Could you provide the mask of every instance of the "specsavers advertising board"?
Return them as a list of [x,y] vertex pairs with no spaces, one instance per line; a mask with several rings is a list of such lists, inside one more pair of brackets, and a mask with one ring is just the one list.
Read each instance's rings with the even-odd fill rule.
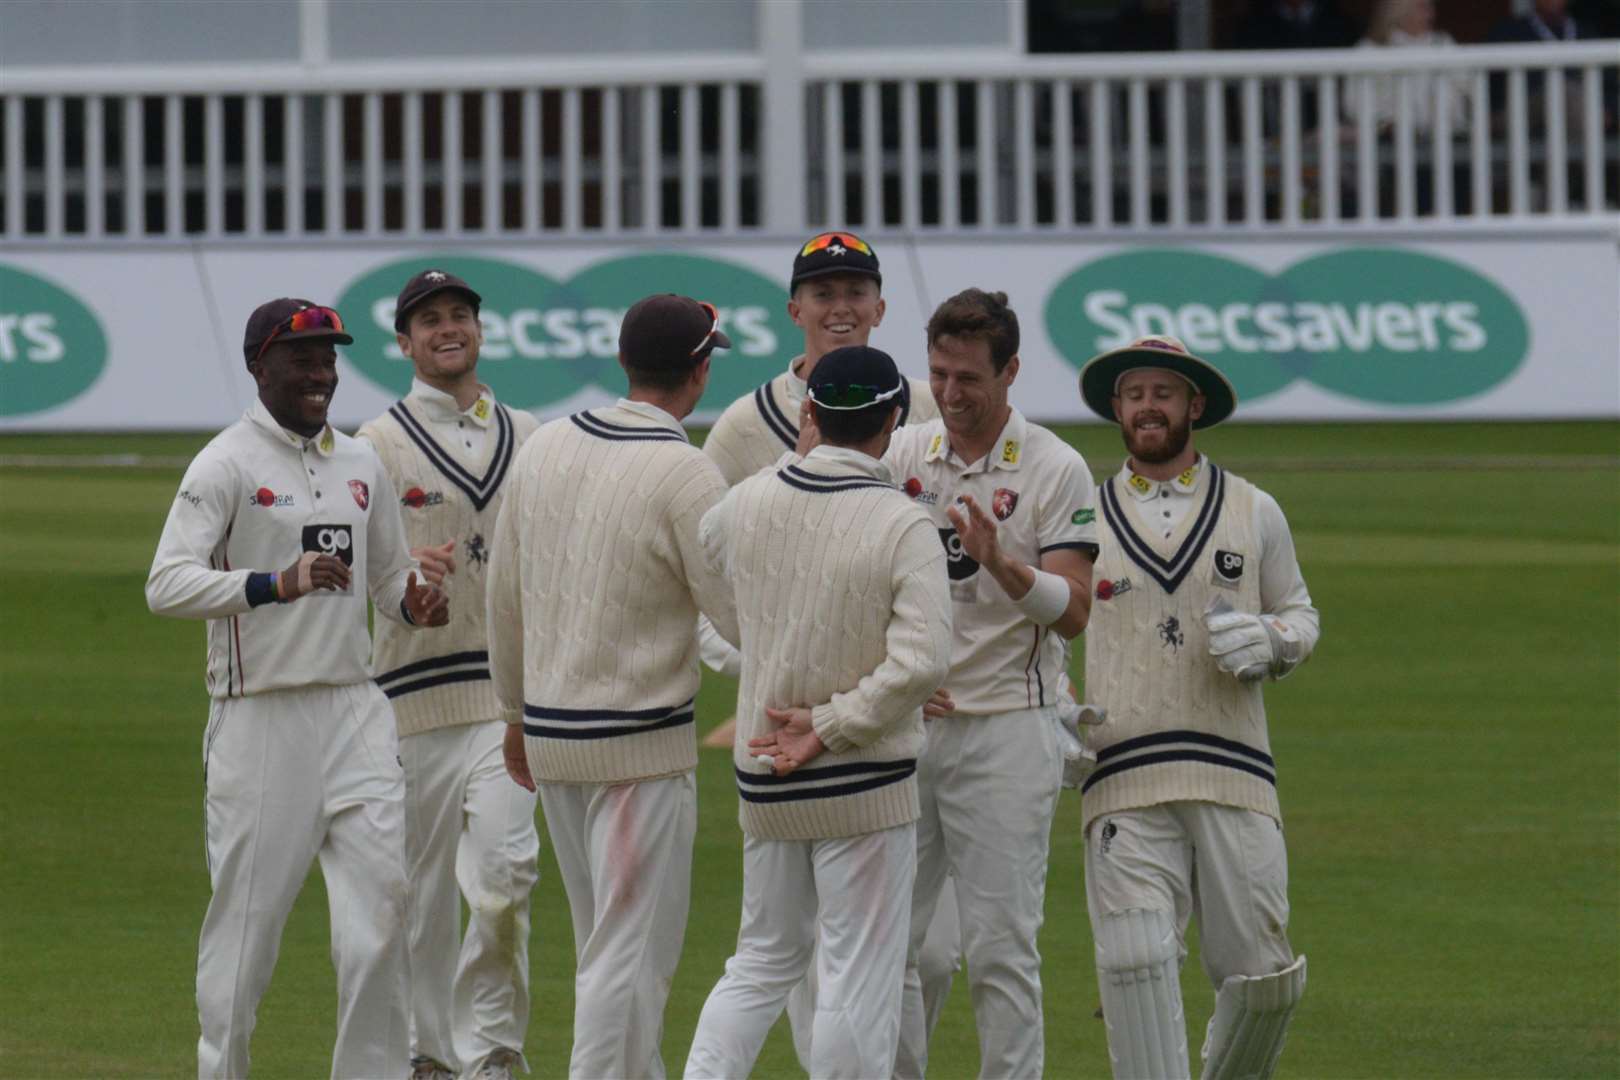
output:
[[[1093,420],[1078,398],[1076,372],[1090,356],[1144,335],[1172,334],[1225,371],[1239,392],[1239,420],[1620,417],[1620,250],[1612,234],[1356,241],[1225,239],[1219,243],[1078,243],[1071,239],[869,237],[883,264],[886,313],[872,340],[915,376],[927,374],[923,326],[936,304],[968,285],[1005,291],[1020,319],[1023,342],[1013,401],[1031,418],[1048,421]],[[0,251],[0,430],[209,429],[223,427],[247,408],[254,391],[240,351],[246,316],[263,300],[290,295],[337,306],[356,340],[345,350],[332,416],[350,430],[408,390],[412,374],[391,329],[394,299],[404,280],[423,268],[440,267],[468,279],[484,296],[481,376],[504,402],[549,417],[610,401],[626,388],[615,357],[619,321],[630,304],[652,292],[680,292],[716,303],[734,349],[717,357],[698,423],[787,366],[800,349],[803,335],[787,315],[785,284],[796,242],[749,240],[669,245],[450,244],[392,248],[352,245]]]

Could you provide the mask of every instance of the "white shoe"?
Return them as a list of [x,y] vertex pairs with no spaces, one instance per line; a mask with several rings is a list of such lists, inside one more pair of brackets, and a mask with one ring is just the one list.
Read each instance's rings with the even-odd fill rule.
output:
[[446,1066],[431,1057],[423,1056],[412,1057],[411,1063],[412,1069],[409,1080],[455,1080],[454,1073]]
[[467,1080],[513,1080],[515,1068],[521,1064],[521,1056],[515,1051],[503,1047],[493,1050],[467,1074]]

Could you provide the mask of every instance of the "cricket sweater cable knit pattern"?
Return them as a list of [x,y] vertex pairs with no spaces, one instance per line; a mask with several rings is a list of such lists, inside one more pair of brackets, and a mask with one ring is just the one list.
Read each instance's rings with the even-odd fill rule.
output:
[[547,423],[522,447],[513,463],[493,542],[488,584],[491,672],[503,720],[523,723],[536,781],[612,784],[679,774],[697,766],[693,704],[699,683],[696,617],[701,609],[728,640],[737,640],[732,590],[704,561],[697,536],[700,517],[725,494],[725,483],[712,463],[693,447],[676,419],[654,406],[622,399],[613,406],[589,410]]
[[[758,839],[787,840],[844,837],[903,825],[919,817],[915,762],[925,740],[921,707],[949,672],[952,608],[943,549],[928,516],[893,486],[884,465],[856,451],[820,446],[801,461],[791,457],[743,482],[703,521],[702,542],[712,564],[728,573],[736,592],[743,658],[734,758],[743,830]],[[753,759],[746,742],[769,731],[766,707],[811,706],[814,726],[826,748],[822,755],[787,776],[777,777]]]
[[440,439],[422,414],[427,405],[407,397],[361,428],[356,436],[371,443],[395,484],[410,548],[436,546],[455,539],[455,570],[444,583],[451,600],[452,621],[431,635],[416,634],[380,621],[374,632],[373,667],[378,684],[391,701],[400,736],[496,719],[499,713],[489,675],[484,588],[489,548],[504,493],[503,485],[517,449],[537,429],[538,421],[527,412],[515,412],[490,401],[488,435],[478,460],[452,441]]
[[1212,464],[1206,471],[1203,506],[1167,539],[1153,533],[1132,499],[1120,495],[1118,477],[1104,484],[1098,501],[1101,550],[1093,575],[1103,590],[1093,606],[1087,640],[1085,688],[1088,699],[1107,708],[1108,723],[1087,731],[1088,743],[1098,756],[1098,766],[1084,784],[1082,817],[1086,827],[1103,814],[1179,800],[1202,801],[1252,810],[1281,819],[1260,682],[1241,683],[1212,660],[1202,614],[1213,600],[1223,597],[1237,612],[1261,612],[1257,573],[1227,581],[1215,566],[1217,552],[1243,552],[1257,563],[1259,548],[1253,524],[1254,486]]
[[[718,466],[728,485],[734,485],[775,462],[784,452],[795,451],[799,435],[798,416],[807,392],[806,381],[794,371],[803,359],[803,354],[793,359],[787,370],[758,387],[753,393],[737,398],[722,413],[705,440],[703,450]],[[921,423],[939,416],[927,381],[907,379],[908,391],[900,423]]]

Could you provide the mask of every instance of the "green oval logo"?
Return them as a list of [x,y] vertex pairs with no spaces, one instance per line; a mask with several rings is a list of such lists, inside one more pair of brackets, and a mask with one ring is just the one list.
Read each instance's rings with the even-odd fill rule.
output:
[[95,316],[85,304],[63,288],[30,273],[0,263],[0,416],[14,416],[37,412],[68,402],[88,389],[105,370],[107,359],[106,337]]
[[1049,336],[1067,361],[1078,369],[1092,356],[1142,336],[1169,334],[1181,338],[1193,352],[1215,363],[1232,381],[1241,400],[1253,401],[1303,378],[1327,390],[1380,404],[1423,405],[1453,401],[1483,392],[1510,376],[1529,355],[1529,327],[1523,313],[1504,290],[1473,270],[1443,258],[1397,249],[1355,248],[1307,258],[1274,277],[1228,258],[1195,251],[1155,250],[1109,256],[1079,268],[1053,290],[1045,311]]
[[480,351],[479,376],[509,406],[533,410],[559,402],[590,386],[621,395],[628,385],[616,359],[619,324],[631,304],[653,292],[678,292],[714,303],[734,347],[714,354],[709,387],[699,408],[717,410],[782,370],[799,349],[800,336],[787,315],[783,287],[747,267],[710,258],[671,254],[632,255],[589,266],[565,282],[521,264],[495,258],[432,254],[393,261],[364,275],[348,286],[336,302],[355,341],[344,351],[349,362],[365,377],[399,396],[409,391],[413,367],[398,348],[393,327],[394,302],[403,283],[426,266],[438,266],[467,280],[483,297],[480,313],[485,339]]

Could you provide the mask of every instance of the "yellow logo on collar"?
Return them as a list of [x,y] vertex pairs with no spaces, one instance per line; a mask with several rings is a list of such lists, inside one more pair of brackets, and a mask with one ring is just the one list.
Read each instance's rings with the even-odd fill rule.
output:
[[323,435],[320,445],[322,452],[329,452],[333,449],[334,443],[334,438],[329,427]]
[[484,420],[488,418],[490,411],[490,407],[488,399],[484,398],[479,398],[473,409],[474,416],[480,420]]
[[1130,485],[1136,490],[1141,493],[1147,493],[1151,490],[1152,486],[1151,482],[1139,475],[1133,473],[1129,479]]
[[943,438],[943,434],[936,434],[929,445],[928,456],[933,456],[939,454],[942,446]]
[[1020,444],[1015,440],[1010,439],[1005,441],[1002,450],[1001,459],[1004,464],[1013,465],[1018,463],[1021,451]]
[[1191,487],[1195,480],[1197,475],[1197,467],[1193,466],[1183,471],[1177,478],[1177,483],[1183,487]]

